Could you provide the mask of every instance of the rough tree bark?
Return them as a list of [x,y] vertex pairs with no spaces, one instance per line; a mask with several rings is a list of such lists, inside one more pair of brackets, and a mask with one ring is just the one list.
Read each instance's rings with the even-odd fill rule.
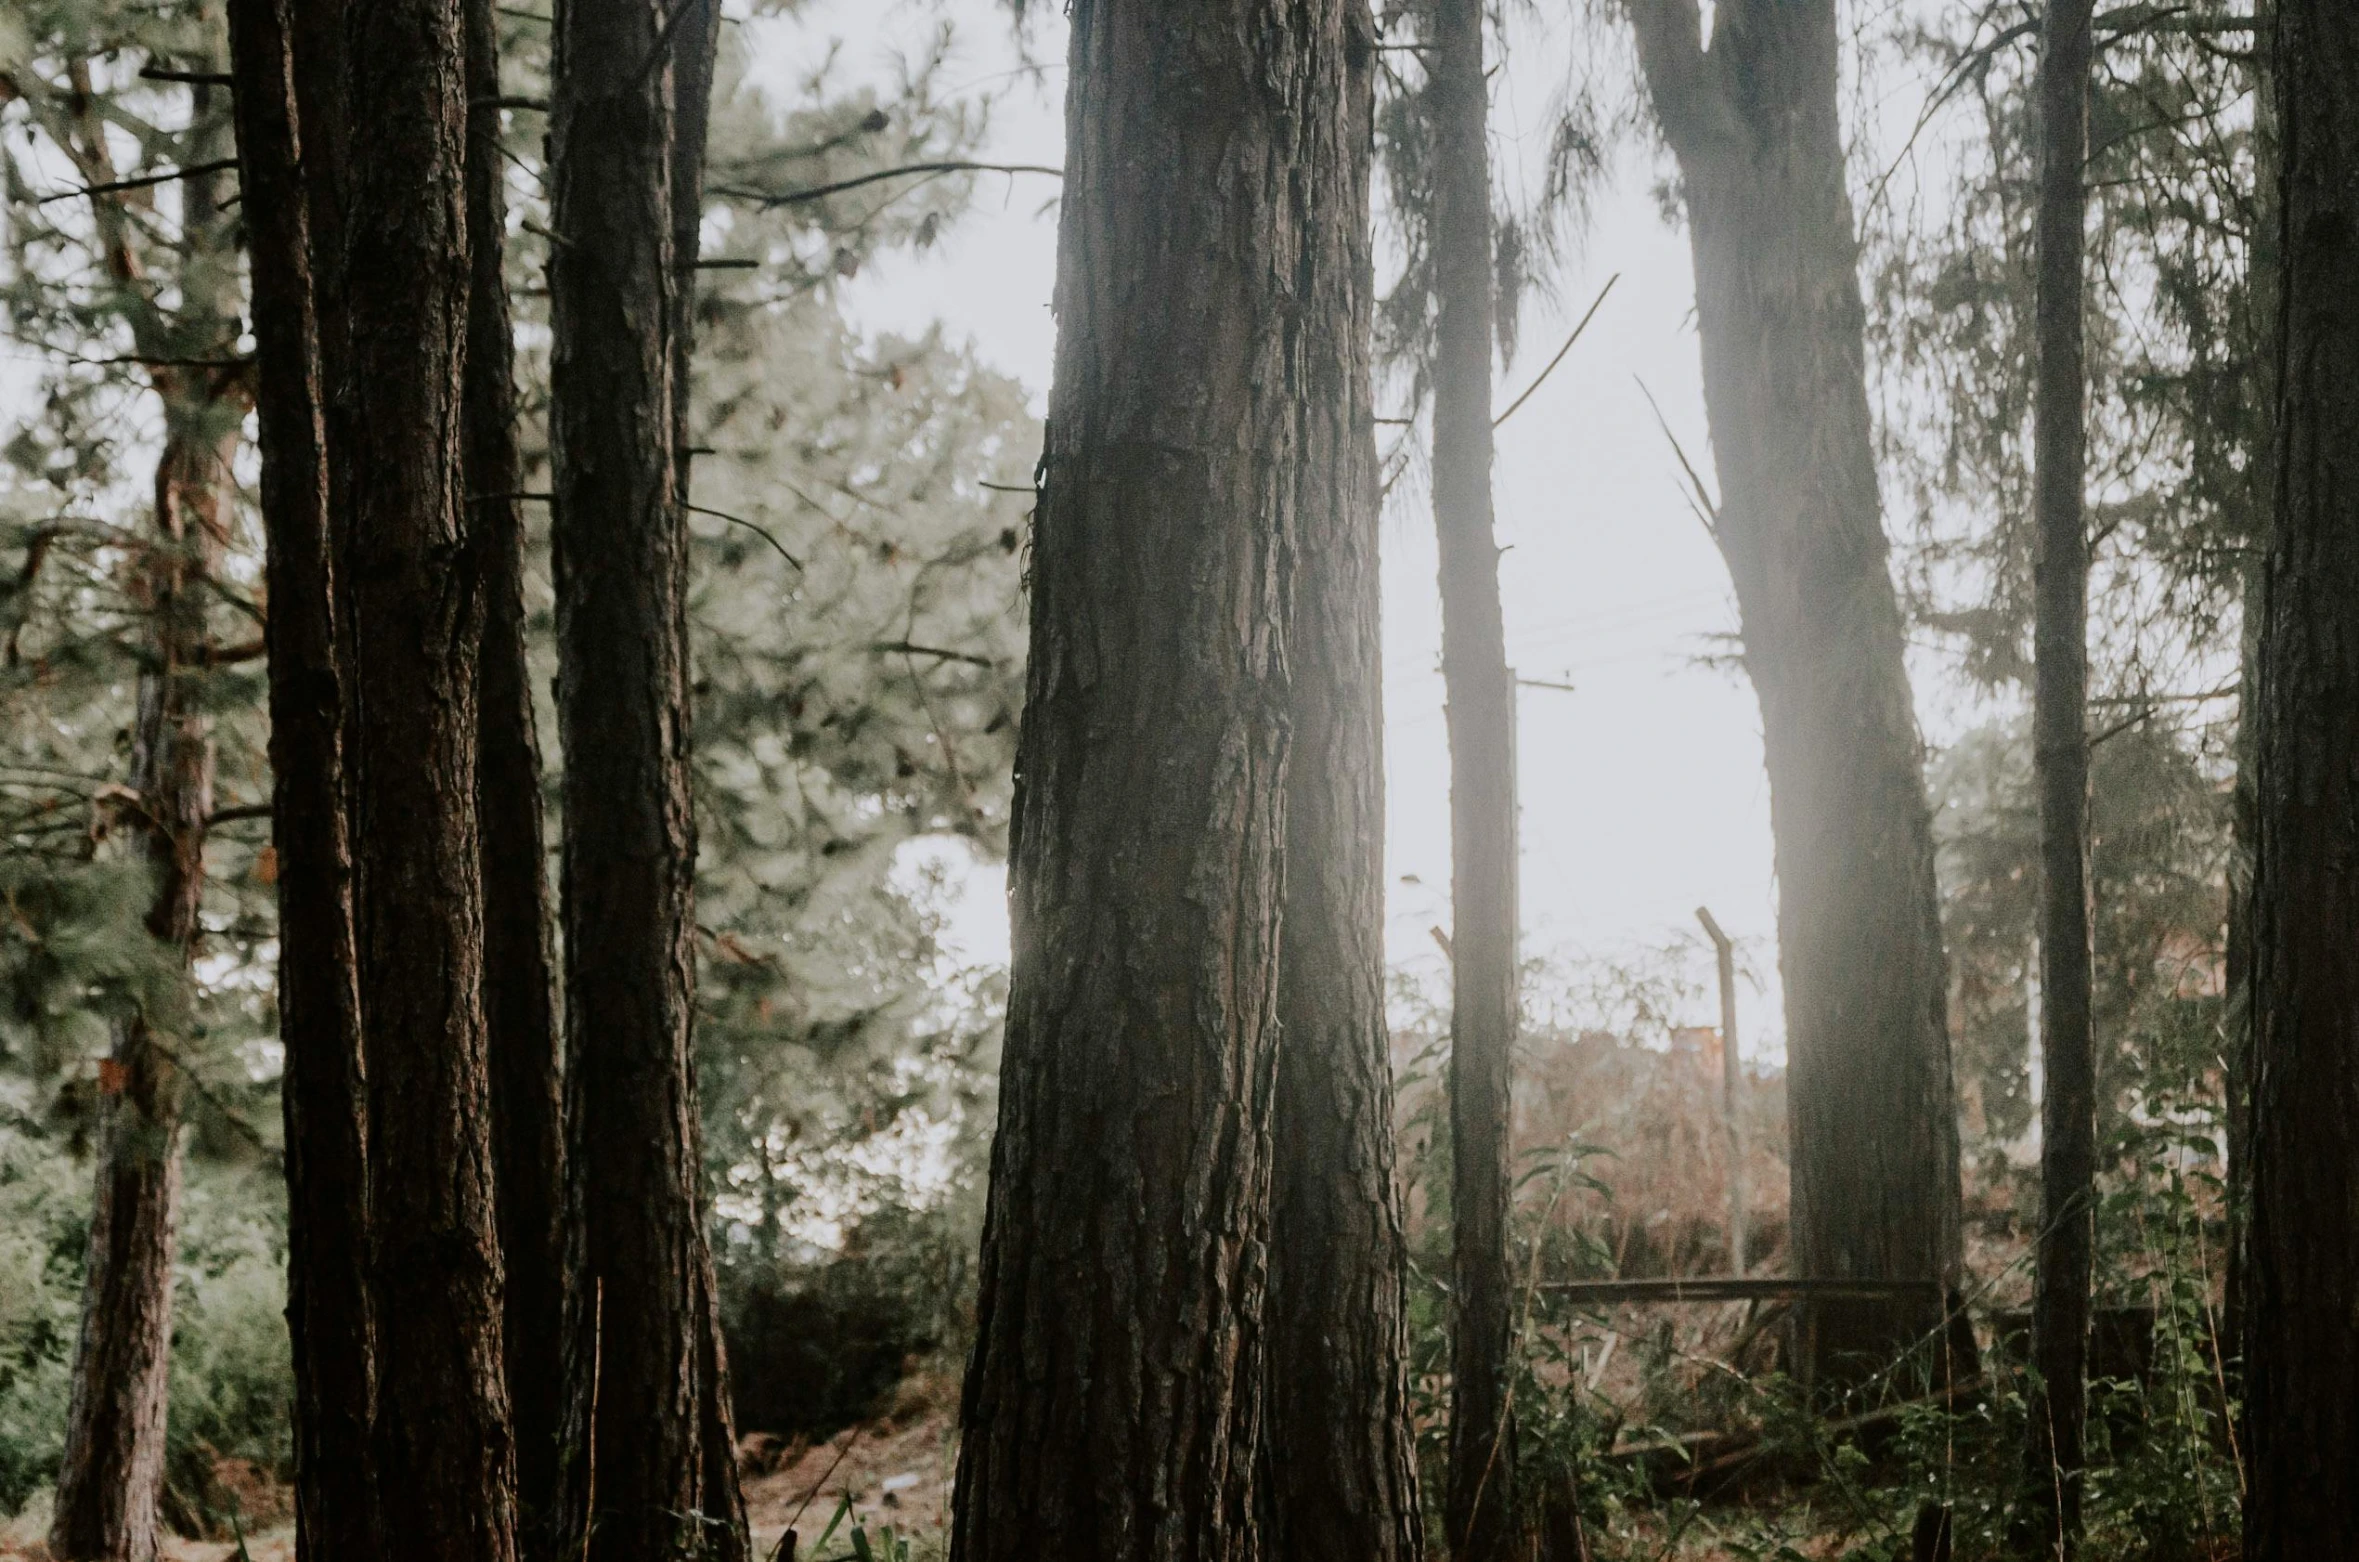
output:
[[1494,312],[1483,7],[1479,0],[1438,0],[1426,62],[1434,149],[1432,239],[1438,312],[1434,394],[1433,493],[1439,542],[1445,678],[1451,758],[1453,1041],[1449,1071],[1454,1245],[1450,1441],[1446,1534],[1453,1555],[1465,1562],[1497,1562],[1516,1538],[1516,1462],[1510,1371],[1513,1299],[1508,1252],[1512,1060],[1518,1021],[1515,789],[1512,767],[1515,688],[1506,662],[1493,521],[1491,371]]
[[[1771,797],[1788,1041],[1794,1263],[1802,1276],[1949,1282],[1961,1265],[1960,1186],[1933,845],[1897,598],[1889,575],[1865,385],[1864,316],[1838,124],[1835,0],[1721,0],[1707,51],[1695,0],[1626,0],[1656,116],[1679,164],[1694,258],[1706,397],[1722,496],[1715,533],[1737,593],[1746,664],[1761,703]],[[1932,1288],[1921,1305],[1814,1303],[1800,1333],[1801,1370],[1818,1378],[1855,1371],[1939,1324]]]
[[2227,881],[2228,898],[2224,976],[2227,1032],[2224,1077],[2226,1135],[2225,1216],[2227,1248],[2220,1333],[2229,1357],[2222,1369],[2232,1392],[2240,1391],[2249,1205],[2250,1082],[2252,1070],[2252,900],[2257,828],[2257,702],[2268,535],[2276,496],[2274,380],[2281,240],[2279,118],[2273,51],[2276,0],[2255,0],[2253,45],[2255,86],[2253,224],[2248,254],[2245,305],[2248,344],[2256,359],[2262,418],[2252,440],[2241,518],[2239,692]]
[[[175,1252],[182,1176],[182,1104],[190,993],[183,988],[166,1008],[127,1015],[101,1077],[98,1153],[79,1332],[49,1540],[50,1554],[68,1562],[144,1562],[158,1554],[158,1501],[164,1466]],[[214,747],[201,690],[209,665],[207,581],[218,574],[235,504],[231,465],[240,442],[245,396],[234,372],[160,366],[150,373],[164,415],[165,440],[154,478],[151,535],[135,562],[132,594],[148,611],[148,651],[137,684],[129,785],[137,800],[122,816],[154,871],[156,887],[144,925],[170,961],[184,970],[194,953],[205,879],[203,852],[212,799]],[[137,308],[132,329],[144,352],[166,357],[175,339],[215,343],[235,330],[234,273],[214,176],[184,180],[178,262],[181,302],[168,328],[160,314]],[[109,273],[118,285],[137,289],[145,280],[117,195],[93,197]],[[74,150],[92,184],[107,183],[113,171],[103,135],[92,123]],[[208,123],[207,89],[199,88],[195,122]]]
[[[693,465],[692,390],[705,163],[721,24],[720,0],[695,0],[679,17],[671,47],[675,116],[671,165],[674,268],[677,280],[671,338],[672,454],[676,492],[681,505],[689,501]],[[715,1275],[708,1255],[699,1272],[705,1327],[700,1385],[707,1488],[721,1508],[728,1535],[735,1536],[747,1530],[736,1470],[736,1429]]]
[[2269,552],[2257,720],[2258,842],[2254,897],[2254,1058],[2245,1404],[2248,1473],[2244,1556],[2258,1562],[2359,1554],[2359,1333],[2351,1324],[2359,1309],[2359,1161],[2350,1131],[2359,1107],[2359,883],[2350,870],[2359,845],[2359,431],[2359,137],[2359,12],[2338,0],[2279,0],[2275,57],[2281,115],[2280,378],[2277,403],[2278,501]]
[[477,808],[483,904],[483,1006],[491,1073],[492,1132],[504,1290],[503,1335],[516,1450],[519,1554],[528,1562],[579,1556],[587,1376],[571,1365],[581,1318],[566,1135],[565,1077],[556,1009],[543,836],[542,770],[525,644],[523,581],[525,547],[510,307],[504,270],[506,207],[497,15],[492,0],[465,0],[467,94],[466,195],[470,274],[462,421],[469,543],[485,622],[476,664]]
[[1032,632],[1012,857],[1013,975],[982,1261],[977,1340],[967,1379],[951,1549],[964,1562],[1250,1561],[1262,1554],[1255,1488],[1263,1406],[1263,1323],[1290,698],[1291,583],[1305,502],[1305,453],[1335,434],[1342,408],[1309,406],[1348,383],[1339,320],[1312,324],[1304,311],[1346,303],[1365,263],[1350,199],[1366,154],[1343,122],[1354,93],[1346,0],[1226,0],[1177,12],[1083,0],[1073,7],[1058,292],[1060,335],[1033,550]]
[[1384,1011],[1379,520],[1368,341],[1373,289],[1368,244],[1368,150],[1372,143],[1374,26],[1362,2],[1332,8],[1340,36],[1316,45],[1341,52],[1349,71],[1321,74],[1316,88],[1344,97],[1307,104],[1308,120],[1339,140],[1317,154],[1333,173],[1310,190],[1309,222],[1347,237],[1349,268],[1324,266],[1312,274],[1297,318],[1305,404],[1297,454],[1299,553],[1290,654],[1293,751],[1288,773],[1285,886],[1278,997],[1282,1033],[1275,1098],[1261,1542],[1265,1555],[1301,1562],[1416,1562],[1424,1550],[1405,1368],[1404,1236],[1396,1186],[1389,1035]]
[[300,1557],[365,1562],[374,1557],[374,1490],[367,1441],[374,1397],[372,1311],[366,1281],[365,1075],[362,1064],[342,732],[345,717],[330,546],[322,382],[305,152],[297,110],[291,0],[231,0],[228,6],[244,218],[248,239],[267,595],[274,845],[278,865],[280,1034],[287,1058],[281,1089],[289,1198],[288,1314],[294,1357],[297,1551]]
[[2029,1490],[2050,1524],[2040,1543],[2055,1557],[2077,1552],[2080,1528],[2096,1145],[2095,1062],[2091,1012],[2091,933],[2086,876],[2088,761],[2086,728],[2088,543],[2085,529],[2084,186],[2092,35],[2092,0],[2049,0],[2037,81],[2040,169],[2037,227],[2037,358],[2034,418],[2035,514],[2035,677],[2033,718],[2041,851],[2042,1189],[2032,1316],[2033,1351],[2038,1374],[2031,1397]]
[[[177,1004],[172,1012],[132,1014],[119,1025],[112,1057],[102,1074],[98,1163],[80,1329],[48,1551],[63,1562],[146,1562],[158,1553],[157,1505],[164,1463],[174,1264],[182,1174],[182,1046],[189,1014]],[[130,786],[138,799],[133,830],[157,876],[146,930],[184,967],[193,954],[205,877],[203,849],[212,802],[214,748],[199,689],[207,665],[204,579],[216,570],[229,531],[230,459],[237,442],[234,411],[166,391],[167,439],[155,479],[155,530],[139,568],[139,592],[151,606],[154,665],[139,676]]]
[[502,1361],[501,1272],[495,1216],[488,1057],[481,999],[482,901],[476,816],[476,645],[482,634],[482,603],[467,562],[468,534],[461,465],[461,385],[468,311],[465,38],[460,0],[383,0],[347,12],[348,79],[342,284],[344,378],[329,453],[345,474],[332,492],[349,507],[345,571],[352,616],[355,911],[367,1077],[371,1271],[378,1377],[372,1441],[383,1537],[448,1562],[507,1562],[515,1555],[514,1460]]
[[557,15],[552,112],[552,413],[561,739],[564,751],[563,911],[569,1056],[579,1076],[580,1158],[586,1264],[598,1374],[589,1444],[591,1559],[745,1553],[748,1548],[729,1450],[714,1447],[721,1361],[704,1208],[691,1027],[695,978],[685,531],[677,483],[672,383],[680,282],[674,236],[674,51],[700,31],[696,5],[674,15],[656,0],[568,0]]

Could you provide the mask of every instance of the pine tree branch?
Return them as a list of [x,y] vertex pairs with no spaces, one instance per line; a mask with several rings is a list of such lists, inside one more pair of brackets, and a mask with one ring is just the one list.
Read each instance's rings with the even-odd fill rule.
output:
[[880,654],[921,655],[945,661],[960,662],[989,670],[997,666],[991,659],[974,654],[905,641],[878,642],[870,648]]
[[160,173],[70,189],[43,197],[34,204],[41,206],[60,201],[147,188],[237,168],[236,158],[225,158],[183,167]]
[[175,70],[151,65],[142,68],[138,74],[140,79],[159,82],[224,87],[234,87],[234,78],[226,73]]
[[904,165],[797,191],[782,192],[715,186],[713,194],[759,202],[764,210],[813,201],[894,178],[913,175],[964,172],[1030,173],[1062,178],[1064,171],[1059,167],[1025,164],[1007,164],[954,160]]
[[1563,345],[1528,387],[1502,412],[1493,421],[1493,429],[1497,428],[1525,404],[1569,353],[1619,279],[1618,272],[1610,277]]
[[688,512],[709,516],[753,532],[763,540],[798,572],[804,571],[804,565],[787,550],[770,531],[751,520],[723,511],[693,504],[683,504],[682,508]]

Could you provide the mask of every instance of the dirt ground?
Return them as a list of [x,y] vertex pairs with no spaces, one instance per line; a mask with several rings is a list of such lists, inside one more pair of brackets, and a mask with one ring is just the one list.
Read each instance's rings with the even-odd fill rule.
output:
[[[744,1490],[759,1558],[772,1558],[789,1526],[798,1529],[800,1562],[845,1555],[852,1523],[859,1522],[873,1535],[887,1525],[903,1537],[936,1537],[946,1528],[953,1456],[956,1383],[945,1375],[921,1374],[904,1383],[883,1416],[818,1443],[754,1433],[741,1441]],[[0,1521],[0,1562],[47,1562],[48,1503],[44,1497],[12,1521]],[[279,1517],[283,1495],[254,1486],[262,1473],[237,1461],[224,1461],[216,1480],[235,1489],[242,1510]],[[240,1562],[237,1543],[193,1541],[174,1536],[164,1541],[163,1562]],[[292,1528],[281,1520],[246,1537],[247,1562],[293,1562]],[[814,1547],[848,1492],[853,1509],[822,1553]]]
[[[47,1522],[46,1503],[40,1503],[19,1518],[0,1527],[0,1558],[8,1562],[47,1562],[49,1552],[41,1538]],[[236,1562],[240,1550],[235,1543],[198,1542],[167,1536],[162,1547],[163,1562]],[[295,1553],[292,1528],[249,1537],[245,1549],[252,1562],[292,1562]]]
[[[744,1492],[759,1557],[771,1558],[789,1526],[797,1530],[799,1562],[844,1554],[849,1527],[855,1520],[874,1532],[889,1524],[901,1536],[934,1536],[946,1529],[954,1456],[955,1383],[923,1374],[903,1384],[889,1412],[877,1420],[814,1444],[753,1435],[743,1439]],[[812,1549],[847,1494],[852,1498],[852,1511],[822,1554]]]

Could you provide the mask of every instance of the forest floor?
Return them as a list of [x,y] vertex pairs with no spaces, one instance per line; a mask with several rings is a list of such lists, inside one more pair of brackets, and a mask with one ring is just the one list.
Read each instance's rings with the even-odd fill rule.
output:
[[854,1522],[873,1534],[890,1525],[900,1537],[933,1537],[947,1530],[951,1482],[954,1471],[957,1384],[951,1375],[926,1372],[903,1382],[886,1414],[815,1443],[757,1434],[744,1439],[744,1490],[758,1557],[772,1556],[786,1528],[797,1529],[803,1558],[819,1556],[812,1548],[848,1495],[853,1506],[825,1554],[838,1555]]

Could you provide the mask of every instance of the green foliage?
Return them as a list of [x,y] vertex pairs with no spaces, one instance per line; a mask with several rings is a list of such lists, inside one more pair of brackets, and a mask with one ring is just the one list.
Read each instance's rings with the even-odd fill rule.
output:
[[[2264,225],[2252,55],[2167,24],[2106,37],[2092,81],[2088,346],[2092,690],[2102,695],[2193,694],[2229,683],[2243,573],[2265,495],[2268,302],[2252,271]],[[2031,594],[2030,413],[2034,359],[2035,32],[2011,6],[1896,10],[1888,42],[1901,68],[1939,86],[1917,140],[1942,146],[1952,176],[1926,202],[1872,201],[1865,239],[1887,472],[1919,524],[1902,576],[1920,621],[1945,632],[1972,679],[1999,686],[2028,677]]]
[[168,1460],[176,1481],[203,1472],[214,1454],[250,1460],[280,1475],[291,1474],[291,1355],[285,1319],[285,1240],[282,1192],[269,1172],[220,1172],[194,1177],[185,1195],[175,1305]]
[[[175,1287],[166,1478],[186,1510],[203,1514],[215,1455],[250,1460],[283,1478],[291,1460],[291,1362],[285,1325],[283,1197],[271,1172],[196,1163],[184,1193]],[[0,1125],[0,1518],[16,1512],[51,1482],[62,1447],[87,1241],[92,1170],[85,1159],[61,1153],[58,1143]]]
[[[2171,729],[2140,725],[2119,728],[2092,749],[2090,861],[2095,959],[2093,997],[2100,1056],[2101,1132],[2127,1172],[2147,1146],[2136,1127],[2198,1112],[2219,1127],[2226,858],[2229,824],[2222,786],[2203,756]],[[2038,838],[2028,731],[2020,724],[1978,728],[1928,767],[1940,855],[1945,930],[1955,982],[1952,1015],[1956,1065],[1972,1147],[1979,1140],[1986,1177],[2004,1179],[2004,1150],[2030,1128],[2028,986],[2037,922]],[[2016,1191],[2019,1205],[2033,1196],[2028,1186]]]
[[69,1367],[79,1320],[79,1285],[86,1242],[90,1191],[74,1163],[14,1129],[0,1127],[0,1514],[12,1514],[51,1480],[60,1454],[70,1386]]

